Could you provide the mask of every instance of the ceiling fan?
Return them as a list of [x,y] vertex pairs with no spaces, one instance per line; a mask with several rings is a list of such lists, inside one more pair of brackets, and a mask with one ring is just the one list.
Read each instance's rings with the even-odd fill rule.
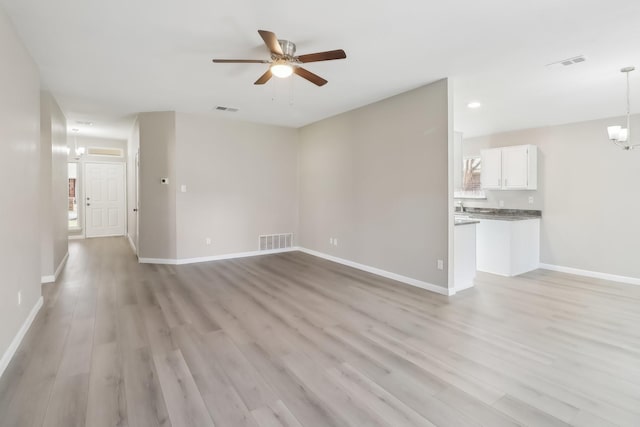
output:
[[257,30],[271,53],[271,60],[213,59],[213,63],[258,63],[271,64],[268,70],[259,78],[253,83],[260,86],[270,80],[272,76],[283,78],[288,77],[292,74],[296,74],[301,77],[319,86],[325,85],[328,81],[321,77],[299,66],[306,63],[340,59],[346,58],[346,54],[342,49],[295,56],[296,48],[295,44],[287,40],[279,40],[273,32],[262,30]]

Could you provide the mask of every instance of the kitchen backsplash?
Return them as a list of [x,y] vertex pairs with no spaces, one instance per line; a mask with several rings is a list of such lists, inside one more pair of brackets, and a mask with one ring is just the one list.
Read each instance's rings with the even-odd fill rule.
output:
[[[537,210],[544,210],[541,194],[541,189],[537,190],[519,190],[515,191],[495,190],[485,190],[486,200],[482,199],[454,199],[457,207],[460,201],[464,202],[464,206],[475,207],[514,209]],[[531,196],[533,203],[529,203]],[[503,200],[503,205],[499,202]]]

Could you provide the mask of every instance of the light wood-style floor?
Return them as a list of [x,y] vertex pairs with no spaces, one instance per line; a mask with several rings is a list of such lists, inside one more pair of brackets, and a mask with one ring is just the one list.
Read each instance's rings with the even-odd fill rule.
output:
[[138,265],[125,239],[111,238],[71,242],[68,265],[57,284],[43,286],[45,304],[0,382],[0,425],[5,426],[229,426],[233,427],[300,426],[562,426],[640,426],[640,288],[543,271],[509,279],[480,274],[476,287],[449,299],[301,253],[292,253],[174,267]]

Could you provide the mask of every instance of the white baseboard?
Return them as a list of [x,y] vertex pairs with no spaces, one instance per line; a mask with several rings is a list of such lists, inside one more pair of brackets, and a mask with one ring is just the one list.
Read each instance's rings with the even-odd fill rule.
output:
[[635,285],[640,285],[640,278],[636,278],[632,277],[592,271],[574,268],[543,263],[539,263],[539,268],[554,271],[588,277],[601,279]]
[[171,259],[149,258],[139,258],[140,263],[173,265],[181,265],[197,263],[231,259],[257,256],[281,253],[296,251],[300,250],[297,246],[289,248],[270,250],[235,253],[184,259]]
[[50,283],[54,283],[57,279],[69,256],[69,252],[67,252],[59,264],[54,273],[54,275],[42,276],[41,279],[41,283],[43,284]]
[[32,309],[27,318],[7,349],[0,360],[0,377],[1,377],[14,355],[32,323],[43,304],[43,298],[41,295],[40,297]]
[[196,263],[257,256],[288,252],[299,251],[368,272],[430,291],[449,296],[455,294],[455,290],[445,288],[426,282],[358,263],[336,257],[312,250],[300,247],[294,247],[290,248],[264,251],[256,251],[227,254],[212,256],[184,259],[144,258],[139,258],[140,263],[171,265],[182,265]]
[[76,240],[85,239],[85,236],[82,234],[79,234],[75,235],[70,235],[68,236],[68,240]]
[[323,253],[305,248],[299,248],[300,251],[308,254],[329,260],[341,264],[345,265],[374,274],[427,290],[440,294],[450,296],[455,294],[456,290],[452,289],[449,289],[426,282],[404,276],[377,268],[358,263]]
[[135,255],[136,253],[137,255],[137,250],[133,241],[130,235],[128,234],[127,233],[127,238],[130,245]]
[[474,283],[472,282],[470,283],[468,283],[461,285],[455,287],[455,293],[463,291],[470,288],[474,287]]

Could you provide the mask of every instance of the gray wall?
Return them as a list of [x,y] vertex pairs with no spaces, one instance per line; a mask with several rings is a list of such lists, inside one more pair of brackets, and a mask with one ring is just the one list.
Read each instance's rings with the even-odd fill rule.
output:
[[[450,133],[448,81],[443,80],[305,127],[300,130],[300,246],[443,287],[448,286],[449,218],[449,141]],[[436,270],[436,259],[444,260],[445,270]],[[338,238],[338,247],[329,245],[329,237]]]
[[[140,158],[140,183],[139,214],[140,218],[139,239],[139,256],[143,258],[176,259],[176,194],[175,151],[176,137],[174,112],[152,112],[138,114],[139,130]],[[161,184],[161,177],[169,178],[168,185]]]
[[[40,276],[40,235],[39,231],[40,211],[39,171],[40,133],[39,129],[40,103],[40,87],[37,67],[22,44],[4,11],[0,8],[0,93],[0,168],[0,182],[4,183],[0,188],[0,204],[2,211],[2,220],[0,224],[0,269],[2,276],[0,283],[0,355],[4,354],[41,295]],[[22,291],[22,304],[18,306],[17,293]]]
[[[607,140],[606,126],[614,124],[623,124],[622,117],[510,132],[464,140],[463,151],[465,156],[478,154],[482,148],[527,144],[538,145],[538,191],[487,191],[488,201],[464,201],[467,206],[485,206],[498,207],[499,200],[505,200],[505,208],[541,209],[543,213],[541,228],[541,262],[561,266],[631,277],[640,278],[640,263],[637,258],[640,251],[640,227],[637,220],[640,209],[640,150],[622,151]],[[640,126],[640,115],[635,115],[632,125],[637,142]],[[535,203],[531,206],[528,202],[528,196],[534,196]]]
[[[177,210],[177,258],[184,259],[252,251],[258,250],[258,235],[297,232],[297,174],[298,132],[294,129],[212,118],[212,116],[176,113],[176,168]],[[181,185],[187,185],[187,192],[180,192]],[[211,244],[206,246],[205,239],[211,237]]]
[[68,252],[68,211],[67,130],[66,119],[54,98],[47,92],[41,92],[40,119],[40,135],[41,139],[40,164],[40,206],[42,215],[40,221],[41,243],[41,276],[52,276]]
[[45,92],[41,92],[40,109],[40,176],[39,180],[40,202],[39,211],[41,212],[40,219],[40,243],[41,253],[40,257],[41,273],[42,276],[50,276],[54,274],[53,247],[53,215],[46,214],[52,212],[52,160],[53,156],[52,147],[52,137],[51,108],[50,95]]

